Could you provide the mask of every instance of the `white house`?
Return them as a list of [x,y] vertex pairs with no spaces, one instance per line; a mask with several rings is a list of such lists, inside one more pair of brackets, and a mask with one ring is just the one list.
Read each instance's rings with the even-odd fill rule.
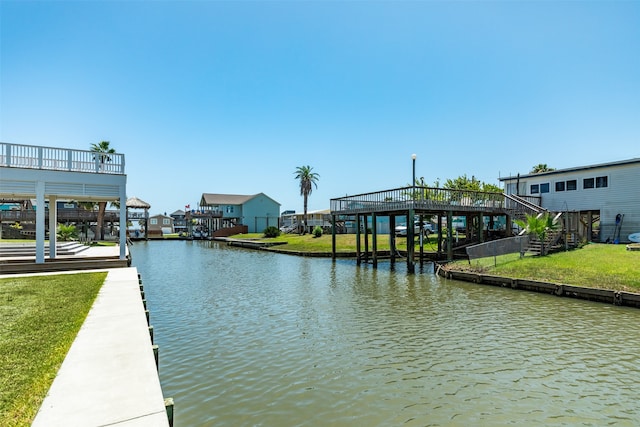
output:
[[588,227],[593,226],[593,240],[602,242],[619,240],[621,242],[628,242],[628,234],[640,232],[640,157],[626,160],[557,170],[539,173],[532,173],[500,178],[504,185],[505,194],[539,197],[541,207],[553,212],[580,212],[581,221]]

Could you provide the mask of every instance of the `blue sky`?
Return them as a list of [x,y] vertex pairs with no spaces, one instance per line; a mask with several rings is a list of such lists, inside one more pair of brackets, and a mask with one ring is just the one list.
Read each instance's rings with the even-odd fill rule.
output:
[[431,183],[466,174],[497,185],[499,176],[528,172],[538,163],[560,168],[640,157],[640,2],[636,1],[456,1],[450,2],[320,1],[0,1],[0,141],[13,143],[84,149],[105,139],[127,158],[128,194],[150,202],[154,214],[196,205],[202,193],[256,194],[262,191],[286,208],[302,212],[302,198],[293,174],[297,166],[311,165],[321,177],[309,200],[309,210],[328,208],[330,198],[404,186],[411,182],[411,153],[417,153],[416,175]]

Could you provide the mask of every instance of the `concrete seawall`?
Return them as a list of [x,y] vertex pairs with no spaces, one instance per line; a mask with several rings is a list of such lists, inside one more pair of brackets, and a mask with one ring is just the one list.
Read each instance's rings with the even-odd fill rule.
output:
[[168,413],[172,414],[173,407],[165,405],[157,369],[157,351],[152,342],[152,329],[148,323],[148,313],[143,302],[141,281],[135,268],[109,269],[107,277],[88,315],[70,349],[32,425],[36,427],[75,426],[171,426]]
[[627,306],[636,308],[640,308],[640,294],[622,291],[618,291],[585,287],[547,282],[488,275],[479,273],[460,271],[448,268],[446,265],[436,264],[436,274],[444,278],[470,282],[480,284],[518,289],[542,293],[552,294],[558,296],[574,298],[623,306]]

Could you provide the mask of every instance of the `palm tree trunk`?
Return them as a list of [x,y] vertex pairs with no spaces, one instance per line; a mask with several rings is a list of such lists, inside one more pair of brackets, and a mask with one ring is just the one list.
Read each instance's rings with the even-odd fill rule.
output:
[[308,198],[307,194],[304,195],[303,210],[303,234],[306,234],[307,218],[307,202]]
[[99,202],[98,206],[97,223],[97,236],[100,240],[104,240],[104,229],[103,225],[105,212],[106,208],[106,202]]

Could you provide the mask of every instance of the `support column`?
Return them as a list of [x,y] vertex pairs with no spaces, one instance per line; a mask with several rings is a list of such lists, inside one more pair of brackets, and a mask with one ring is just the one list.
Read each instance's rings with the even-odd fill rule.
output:
[[438,242],[437,249],[439,255],[442,251],[442,236],[443,238],[442,231],[442,215],[438,213],[437,217],[438,225],[437,235],[438,233]]
[[365,213],[363,216],[364,230],[364,258],[365,262],[368,262],[369,254],[369,246],[368,223],[368,217]]
[[43,264],[45,261],[45,248],[44,244],[45,236],[45,184],[43,181],[37,181],[36,184],[36,264]]
[[356,216],[356,253],[357,265],[361,265],[361,248],[360,237],[361,221],[360,216],[358,213]]
[[452,211],[448,211],[447,214],[447,260],[452,262],[453,258],[453,215]]
[[414,273],[415,271],[414,256],[415,252],[414,231],[414,209],[410,209],[407,214],[407,219],[406,223],[407,231],[407,269],[409,273]]
[[[485,241],[484,236],[484,223],[483,218],[484,216],[482,212],[478,215],[478,228],[479,238],[479,242],[482,243]],[[490,217],[490,222],[492,222],[492,217]]]
[[396,247],[395,224],[395,215],[390,215],[389,218],[389,225],[390,229],[389,233],[390,245],[390,260],[392,267],[395,263],[396,253]]
[[377,269],[377,239],[376,214],[372,212],[372,257],[373,267]]
[[420,267],[423,267],[424,261],[424,216],[421,214],[419,218],[419,224],[420,228],[419,235],[419,257]]
[[50,196],[49,199],[49,259],[56,259],[57,230],[57,198],[54,196]]
[[127,216],[126,201],[127,201],[125,189],[123,186],[120,190],[119,201],[120,208],[119,213],[119,243],[120,249],[119,258],[122,260],[126,259],[127,235]]
[[331,216],[332,220],[332,259],[335,260],[336,258],[336,217],[337,216],[333,215]]

